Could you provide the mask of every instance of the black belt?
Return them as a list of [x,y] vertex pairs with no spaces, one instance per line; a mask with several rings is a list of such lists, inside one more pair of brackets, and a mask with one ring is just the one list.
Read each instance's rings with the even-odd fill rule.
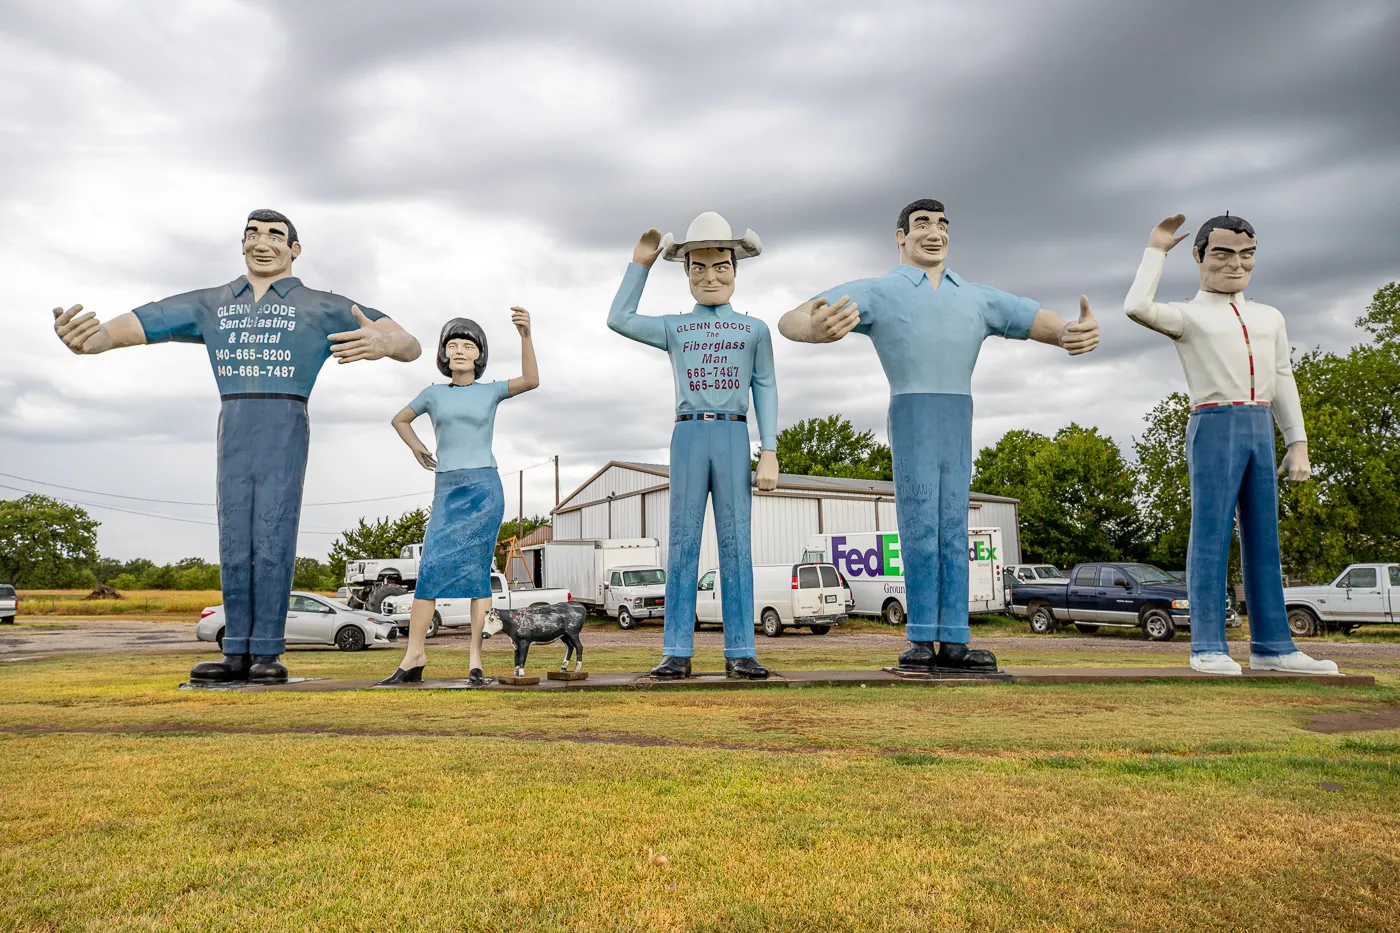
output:
[[720,412],[700,412],[696,413],[690,413],[676,414],[676,422],[696,420],[703,421],[729,421],[746,422],[746,415]]
[[291,394],[273,393],[232,393],[221,395],[221,401],[239,400],[248,399],[280,399],[300,402],[306,404],[308,398]]

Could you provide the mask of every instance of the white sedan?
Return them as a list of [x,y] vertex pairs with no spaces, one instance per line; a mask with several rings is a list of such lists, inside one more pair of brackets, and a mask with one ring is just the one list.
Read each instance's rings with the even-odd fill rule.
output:
[[[357,651],[373,646],[385,646],[397,640],[398,632],[396,627],[367,612],[351,609],[328,598],[305,592],[291,592],[289,600],[285,632],[287,645],[334,645],[343,651]],[[222,647],[225,631],[224,607],[220,605],[204,608],[195,633],[199,640],[216,642]]]

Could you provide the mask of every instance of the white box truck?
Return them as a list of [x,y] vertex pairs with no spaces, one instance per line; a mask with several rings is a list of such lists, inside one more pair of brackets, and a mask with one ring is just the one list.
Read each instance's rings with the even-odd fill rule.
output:
[[[863,532],[859,533],[814,535],[808,541],[802,561],[826,561],[835,565],[842,574],[855,599],[851,614],[879,616],[892,625],[904,625],[906,617],[904,570],[900,555],[899,536],[894,532]],[[973,528],[968,530],[969,567],[969,614],[1000,612],[1006,608],[1004,583],[1002,579],[1001,532],[1000,528]]]
[[665,572],[660,560],[660,545],[656,538],[616,538],[555,541],[543,545],[543,583],[552,588],[561,587],[567,589],[575,600],[589,605],[592,610],[617,618],[621,627],[631,629],[642,619],[664,617]]

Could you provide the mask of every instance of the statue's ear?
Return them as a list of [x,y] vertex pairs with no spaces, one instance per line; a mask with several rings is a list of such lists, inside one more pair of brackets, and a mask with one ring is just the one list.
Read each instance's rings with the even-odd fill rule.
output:
[[291,245],[291,254],[293,261],[300,255],[301,249],[301,244],[299,240]]

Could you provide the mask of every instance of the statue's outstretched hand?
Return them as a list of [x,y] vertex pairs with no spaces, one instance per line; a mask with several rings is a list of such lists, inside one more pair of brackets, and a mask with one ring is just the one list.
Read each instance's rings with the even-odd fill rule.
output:
[[859,309],[857,303],[851,300],[849,296],[842,296],[834,305],[830,305],[825,298],[820,297],[813,299],[806,304],[810,315],[809,332],[813,342],[823,343],[834,342],[844,337],[859,323]]
[[661,252],[661,232],[655,228],[650,228],[642,234],[634,251],[633,262],[650,269]]
[[65,311],[58,307],[53,309],[55,331],[66,346],[75,354],[86,355],[101,353],[111,349],[112,343],[109,333],[93,312],[80,313],[83,309],[82,304],[77,304]]
[[1060,334],[1059,344],[1072,355],[1078,355],[1092,351],[1098,346],[1100,334],[1099,326],[1091,310],[1086,296],[1080,296],[1080,315],[1077,321],[1072,321],[1065,325]]
[[1185,221],[1185,214],[1175,214],[1164,219],[1155,226],[1149,235],[1149,247],[1167,253],[1182,240],[1190,235],[1190,231],[1179,235],[1174,235]]
[[382,358],[388,354],[391,346],[391,336],[374,328],[373,324],[357,305],[352,304],[351,311],[353,317],[360,326],[357,330],[329,334],[328,338],[335,346],[331,352],[340,364],[361,360],[370,360]]

